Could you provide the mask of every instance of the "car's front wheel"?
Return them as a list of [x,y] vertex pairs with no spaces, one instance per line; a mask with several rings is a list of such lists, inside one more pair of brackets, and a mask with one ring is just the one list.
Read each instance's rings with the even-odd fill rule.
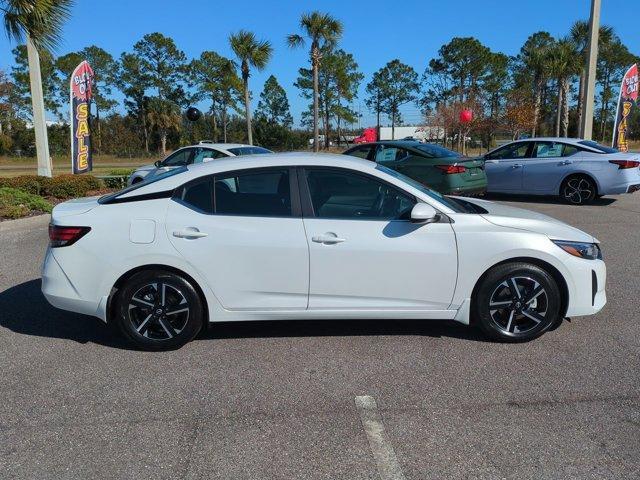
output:
[[506,341],[527,341],[539,337],[560,319],[561,296],[557,283],[549,273],[538,266],[527,263],[515,262],[496,266],[486,273],[476,291],[474,299],[474,309],[479,327],[491,338]]
[[204,312],[202,300],[190,281],[174,273],[161,270],[151,270],[137,273],[127,280],[119,292],[116,321],[122,333],[133,343],[140,348],[148,350],[167,350],[179,348],[194,338],[202,328]]

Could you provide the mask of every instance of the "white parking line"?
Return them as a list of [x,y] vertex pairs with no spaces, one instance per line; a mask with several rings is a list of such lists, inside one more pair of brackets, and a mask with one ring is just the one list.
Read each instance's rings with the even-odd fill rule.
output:
[[374,398],[370,396],[355,396],[355,403],[360,415],[361,421],[374,457],[381,480],[405,480],[391,443],[386,440],[384,426],[377,409],[377,405]]

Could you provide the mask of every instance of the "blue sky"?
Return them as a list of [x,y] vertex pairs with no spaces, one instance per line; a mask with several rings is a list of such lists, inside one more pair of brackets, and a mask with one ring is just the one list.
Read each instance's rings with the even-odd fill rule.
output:
[[[251,84],[255,105],[264,82],[270,74],[274,74],[287,91],[295,119],[306,107],[306,101],[300,98],[298,90],[293,86],[300,66],[307,65],[306,50],[291,51],[285,44],[285,35],[298,31],[298,20],[301,13],[316,9],[329,12],[344,22],[345,30],[340,46],[354,55],[365,77],[360,98],[363,126],[374,123],[374,118],[366,110],[363,103],[365,85],[372,73],[394,57],[411,64],[421,75],[429,60],[436,56],[438,48],[455,36],[474,36],[491,49],[514,56],[529,35],[537,30],[545,30],[556,36],[565,35],[575,20],[588,18],[591,0],[465,0],[337,1],[251,0],[239,1],[185,0],[181,2],[158,0],[76,0],[72,18],[64,27],[64,40],[58,54],[80,49],[91,44],[100,46],[116,56],[131,49],[133,44],[145,34],[156,31],[172,37],[189,58],[196,57],[204,50],[213,50],[223,55],[232,56],[227,41],[228,34],[243,28],[253,31],[261,38],[269,39],[274,47],[274,57],[265,71],[253,73]],[[628,0],[603,0],[602,22],[612,26],[625,44],[635,53],[640,53],[640,30],[635,12]],[[0,69],[9,70],[12,63],[12,44],[0,33]],[[405,122],[419,121],[418,110],[409,105],[405,110]],[[353,106],[358,109],[357,99]]]

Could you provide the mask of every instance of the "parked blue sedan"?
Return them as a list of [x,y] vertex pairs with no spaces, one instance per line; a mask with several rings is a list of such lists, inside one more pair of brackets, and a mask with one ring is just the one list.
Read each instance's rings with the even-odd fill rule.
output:
[[532,138],[515,141],[500,147],[484,155],[488,193],[526,194],[531,195],[558,195],[569,204],[584,204],[589,203],[599,196],[634,192],[640,189],[640,154],[622,153],[612,148],[601,145],[593,141],[565,138]]

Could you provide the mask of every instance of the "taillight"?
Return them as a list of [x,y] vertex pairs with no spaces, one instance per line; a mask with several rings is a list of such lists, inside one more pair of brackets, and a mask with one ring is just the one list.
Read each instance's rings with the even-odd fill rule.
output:
[[609,160],[609,164],[610,163],[618,165],[619,170],[620,169],[625,169],[636,168],[640,166],[640,161],[632,160]]
[[49,232],[50,246],[54,248],[68,246],[76,242],[82,237],[88,233],[91,229],[90,227],[62,226],[53,225],[49,224]]
[[466,167],[459,165],[452,164],[450,165],[436,165],[436,168],[440,169],[444,174],[456,174],[463,173],[466,171]]

